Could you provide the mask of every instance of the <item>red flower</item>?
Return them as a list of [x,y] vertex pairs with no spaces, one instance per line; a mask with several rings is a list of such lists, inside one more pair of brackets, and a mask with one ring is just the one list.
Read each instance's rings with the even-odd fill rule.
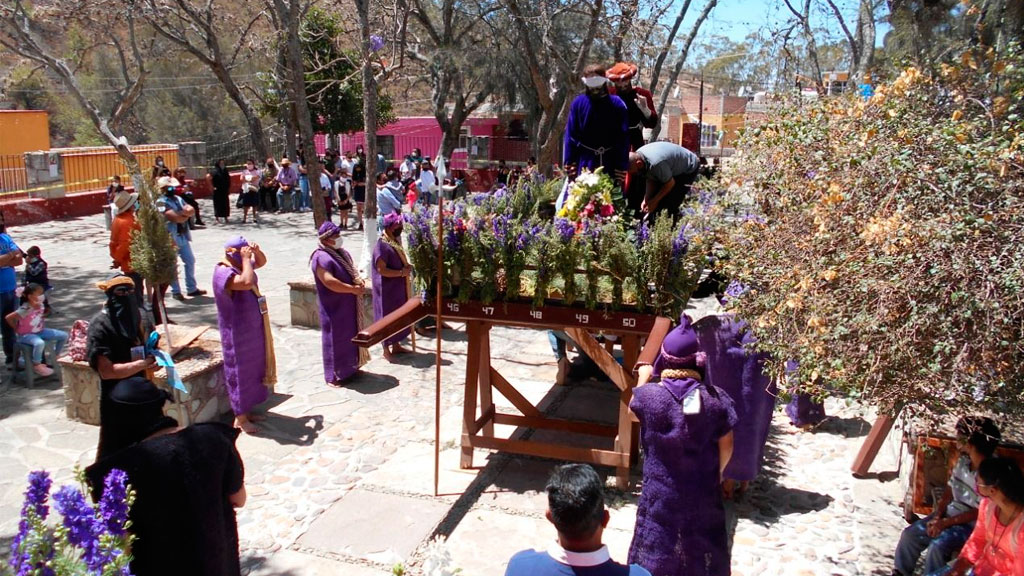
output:
[[603,204],[600,209],[600,215],[603,217],[611,217],[614,213],[614,207],[610,204]]

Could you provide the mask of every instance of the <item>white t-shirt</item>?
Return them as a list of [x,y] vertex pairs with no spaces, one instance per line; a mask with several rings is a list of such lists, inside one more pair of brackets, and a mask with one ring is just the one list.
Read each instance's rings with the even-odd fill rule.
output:
[[400,170],[401,178],[404,180],[408,178],[411,178],[415,168],[413,164],[408,161],[404,161],[400,166]]
[[433,172],[427,170],[423,170],[420,175],[420,188],[423,190],[431,190],[436,184],[436,179]]

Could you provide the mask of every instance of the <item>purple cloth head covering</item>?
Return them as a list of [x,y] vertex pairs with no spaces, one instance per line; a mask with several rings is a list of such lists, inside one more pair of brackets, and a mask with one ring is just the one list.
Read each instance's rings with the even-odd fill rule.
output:
[[322,223],[318,230],[318,237],[322,239],[332,238],[341,235],[341,230],[339,226],[328,220]]
[[237,267],[241,267],[241,258],[240,249],[249,245],[248,241],[243,236],[236,236],[227,241],[224,246],[227,259],[234,265]]
[[696,333],[692,327],[690,318],[682,313],[678,326],[666,335],[659,354],[653,365],[653,374],[659,376],[664,369],[693,369],[703,373],[706,357],[700,350]]
[[383,220],[383,224],[385,229],[389,229],[397,225],[402,224],[403,220],[402,215],[398,213],[393,212],[386,215]]

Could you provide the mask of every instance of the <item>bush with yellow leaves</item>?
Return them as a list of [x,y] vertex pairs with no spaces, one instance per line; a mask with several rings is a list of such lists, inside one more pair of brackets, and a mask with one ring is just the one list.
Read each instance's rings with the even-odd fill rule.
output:
[[734,311],[749,322],[761,348],[775,358],[773,369],[781,373],[784,360],[799,360],[799,373],[788,380],[807,393],[857,398],[891,412],[904,407],[932,414],[980,409],[1006,414],[1024,414],[1024,137],[1024,49],[1013,45],[999,57],[988,47],[972,48],[934,77],[910,68],[867,100],[854,96],[786,105],[742,138],[739,156],[723,174],[722,184],[742,182],[761,209],[763,221],[730,228],[727,273],[753,289],[732,304]]

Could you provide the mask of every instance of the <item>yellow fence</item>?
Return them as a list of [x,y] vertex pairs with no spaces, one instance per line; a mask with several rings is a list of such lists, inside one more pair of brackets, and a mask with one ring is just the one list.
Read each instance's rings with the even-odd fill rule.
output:
[[[104,188],[109,178],[115,174],[120,175],[124,184],[129,185],[126,169],[115,149],[111,147],[93,147],[89,148],[59,149],[51,150],[60,154],[62,158],[65,190],[67,194]],[[178,165],[178,145],[143,145],[130,148],[136,156],[144,175],[148,176],[157,156],[163,156],[164,164],[174,170]]]

